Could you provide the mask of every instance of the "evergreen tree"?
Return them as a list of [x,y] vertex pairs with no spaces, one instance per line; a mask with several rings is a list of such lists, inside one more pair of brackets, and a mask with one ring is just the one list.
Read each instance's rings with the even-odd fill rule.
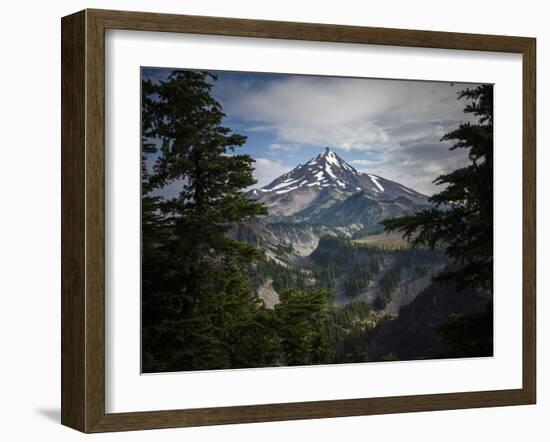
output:
[[440,353],[439,357],[489,356],[493,354],[493,320],[492,297],[493,275],[493,86],[482,85],[472,89],[467,89],[459,93],[459,97],[471,100],[463,111],[478,118],[476,123],[466,122],[444,136],[442,140],[456,140],[451,149],[468,149],[471,162],[468,166],[438,177],[434,182],[439,185],[447,185],[445,189],[429,199],[436,207],[405,217],[390,219],[383,222],[386,231],[401,231],[415,245],[441,246],[452,261],[452,265],[434,277],[434,281],[449,282],[459,289],[474,289],[489,296],[484,308],[478,313],[450,317],[447,323],[438,326],[435,330],[447,345],[448,349]]
[[440,176],[434,182],[438,185],[445,185],[445,189],[429,198],[435,207],[418,212],[413,215],[385,220],[383,224],[387,232],[400,231],[415,245],[426,245],[432,248],[439,246],[444,248],[446,254],[451,258],[453,265],[435,277],[436,281],[451,281],[460,288],[471,288],[487,292],[492,292],[493,242],[493,89],[491,85],[482,85],[472,89],[467,89],[459,93],[458,99],[464,98],[471,101],[465,107],[464,112],[476,116],[478,121],[474,123],[468,122],[460,124],[458,128],[446,134],[442,139],[456,141],[450,149],[467,149],[471,162],[468,166]]
[[[212,81],[216,79],[210,72],[172,71],[165,81],[155,82],[144,80],[142,86],[143,181],[142,186],[142,235],[143,371],[165,371],[269,365],[277,356],[277,339],[265,318],[267,314],[253,294],[241,270],[255,258],[256,252],[253,246],[230,238],[227,233],[233,224],[266,212],[262,205],[246,199],[242,190],[255,182],[252,175],[252,159],[247,155],[236,154],[235,149],[244,144],[246,138],[222,126],[224,114],[219,103],[211,95]],[[168,186],[178,186],[178,196],[168,198],[165,191]],[[153,167],[146,167],[152,157],[154,162]]]
[[276,326],[280,337],[284,361],[284,365],[306,365],[324,363],[329,363],[332,358],[331,346],[328,341],[324,328],[324,324],[327,319],[327,303],[328,293],[324,291],[301,292],[296,290],[289,290],[280,294],[280,303],[276,305],[274,310],[276,321]]

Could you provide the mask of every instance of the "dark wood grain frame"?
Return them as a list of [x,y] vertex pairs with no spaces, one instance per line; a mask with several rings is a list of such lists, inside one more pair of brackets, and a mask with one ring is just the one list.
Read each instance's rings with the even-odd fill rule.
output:
[[[62,362],[62,424],[84,432],[99,432],[331,417],[528,404],[534,404],[536,400],[536,158],[536,40],[532,38],[286,22],[98,10],[86,10],[62,18]],[[523,385],[520,389],[339,400],[162,411],[153,411],[109,414],[105,412],[105,141],[105,29],[153,31],[298,40],[517,53],[523,56],[523,359]]]

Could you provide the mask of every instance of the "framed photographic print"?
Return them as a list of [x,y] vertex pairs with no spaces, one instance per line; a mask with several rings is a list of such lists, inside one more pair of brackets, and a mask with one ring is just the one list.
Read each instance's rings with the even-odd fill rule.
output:
[[62,19],[62,423],[84,433],[511,405],[532,404],[536,399],[535,291],[535,40],[530,38],[95,10],[85,10]]

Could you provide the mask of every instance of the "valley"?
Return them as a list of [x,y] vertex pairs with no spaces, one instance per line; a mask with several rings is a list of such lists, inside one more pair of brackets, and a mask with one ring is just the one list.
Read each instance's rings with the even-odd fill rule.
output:
[[268,308],[273,308],[278,304],[281,293],[291,290],[326,290],[330,295],[330,301],[339,308],[352,304],[364,304],[368,307],[371,326],[381,318],[397,316],[401,307],[413,301],[417,294],[430,285],[432,275],[442,269],[447,262],[444,254],[436,250],[413,250],[399,234],[385,234],[379,221],[389,217],[410,214],[430,206],[427,197],[407,187],[378,176],[359,172],[328,148],[316,157],[278,178],[265,187],[248,191],[248,198],[264,203],[268,214],[235,226],[231,234],[236,239],[253,245],[261,252],[258,261],[250,271],[250,277],[256,294]]

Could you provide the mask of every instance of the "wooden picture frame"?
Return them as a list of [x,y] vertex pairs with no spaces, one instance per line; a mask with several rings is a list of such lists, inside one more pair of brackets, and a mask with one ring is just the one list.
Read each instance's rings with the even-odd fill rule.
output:
[[[536,110],[536,42],[534,38],[316,24],[100,10],[86,10],[62,18],[62,404],[61,419],[63,424],[86,433],[253,422],[288,420],[526,404],[534,404],[536,399],[536,312],[535,308],[536,260],[536,180],[535,176]],[[523,385],[518,389],[306,402],[109,414],[105,410],[105,197],[105,29],[153,31],[297,40],[516,53],[522,55],[523,71],[523,296]]]

